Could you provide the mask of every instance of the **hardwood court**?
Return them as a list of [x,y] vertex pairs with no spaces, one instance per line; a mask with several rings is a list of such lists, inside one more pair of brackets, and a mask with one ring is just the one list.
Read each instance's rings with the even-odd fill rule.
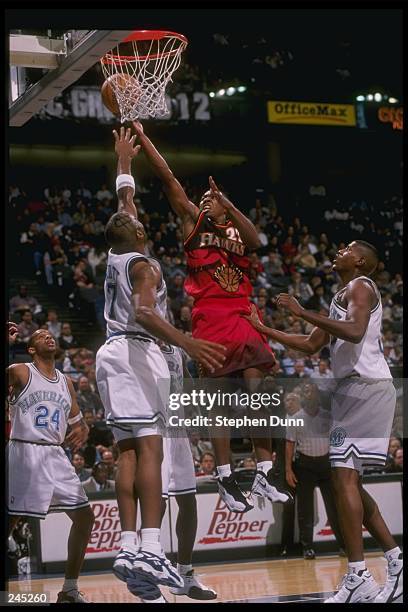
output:
[[[276,560],[226,564],[217,564],[196,567],[196,573],[204,583],[217,591],[219,598],[209,603],[226,602],[249,603],[271,602],[319,602],[335,589],[347,567],[346,559],[335,556],[325,556],[312,561],[297,559]],[[96,574],[88,574],[81,577],[79,582],[80,588],[91,602],[100,603],[138,603],[138,599],[128,592],[126,585],[109,572],[103,572]],[[36,579],[9,582],[9,592],[46,592],[50,594],[50,601],[54,602],[63,582],[63,578],[44,577]],[[386,565],[385,559],[378,553],[366,554],[367,566],[381,586],[385,581]],[[163,586],[162,591],[169,603],[200,603],[186,597],[176,597],[170,594],[169,589]]]

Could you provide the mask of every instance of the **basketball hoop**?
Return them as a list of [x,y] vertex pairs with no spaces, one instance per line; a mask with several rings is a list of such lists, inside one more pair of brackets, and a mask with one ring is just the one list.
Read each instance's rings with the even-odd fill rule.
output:
[[121,118],[121,122],[132,121],[142,118],[164,116],[168,111],[165,98],[165,90],[167,85],[171,80],[172,75],[179,66],[181,61],[181,55],[189,42],[184,35],[168,31],[142,30],[135,31],[114,49],[104,55],[100,60],[103,72],[115,95]]

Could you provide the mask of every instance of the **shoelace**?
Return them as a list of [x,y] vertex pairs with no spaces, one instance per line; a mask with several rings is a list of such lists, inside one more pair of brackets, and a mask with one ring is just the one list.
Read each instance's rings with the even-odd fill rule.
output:
[[348,576],[347,572],[346,574],[344,574],[340,583],[336,587],[336,589],[341,590],[341,589],[345,584]]

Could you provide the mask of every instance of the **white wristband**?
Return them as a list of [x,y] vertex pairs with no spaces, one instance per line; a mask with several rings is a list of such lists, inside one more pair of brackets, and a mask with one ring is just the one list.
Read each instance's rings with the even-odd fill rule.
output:
[[134,191],[135,189],[135,183],[134,179],[131,175],[127,174],[122,174],[116,177],[116,192],[118,193],[119,190],[124,187],[132,187]]
[[82,412],[79,412],[79,414],[71,418],[67,421],[69,425],[75,424],[76,423],[80,421],[83,417]]

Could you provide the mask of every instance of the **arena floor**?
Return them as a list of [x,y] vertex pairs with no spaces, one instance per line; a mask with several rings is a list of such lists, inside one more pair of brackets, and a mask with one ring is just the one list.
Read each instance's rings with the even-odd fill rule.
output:
[[[336,556],[324,556],[311,561],[296,559],[245,562],[196,566],[196,573],[204,583],[217,591],[218,598],[209,603],[319,603],[335,589],[347,567],[346,559]],[[101,572],[96,574],[85,574],[80,579],[80,589],[92,603],[136,603],[140,601],[127,590],[126,585],[107,572]],[[55,602],[62,583],[62,578],[45,576],[34,579],[9,582],[9,592],[49,592],[51,602]],[[366,555],[368,567],[377,581],[382,585],[385,579],[386,567],[385,559],[378,553],[371,553]],[[167,588],[163,587],[162,591],[169,603],[200,603],[199,601],[171,595]]]

